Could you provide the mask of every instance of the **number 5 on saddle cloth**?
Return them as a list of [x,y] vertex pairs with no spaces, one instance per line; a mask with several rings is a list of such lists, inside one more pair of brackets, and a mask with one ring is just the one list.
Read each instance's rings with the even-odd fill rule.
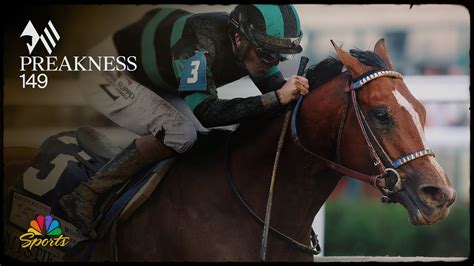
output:
[[[23,174],[16,183],[11,198],[10,211],[8,225],[15,227],[24,227],[38,215],[51,215],[58,219],[65,235],[71,239],[70,243],[61,250],[57,250],[56,254],[63,254],[56,259],[63,260],[62,256],[72,250],[78,243],[87,239],[81,231],[64,218],[64,214],[58,203],[61,196],[70,192],[82,182],[86,182],[111,158],[121,150],[114,146],[106,137],[90,127],[83,127],[75,131],[62,132],[46,139],[40,147],[39,151]],[[102,196],[95,211],[98,215],[97,226],[98,240],[116,233],[108,231],[117,220],[125,221],[148,198],[171,167],[175,159],[171,158],[157,163],[153,168],[131,179],[123,185]],[[87,241],[88,245],[84,251],[81,260],[88,260],[95,246],[95,242]],[[18,205],[28,203],[32,206],[24,206],[34,210],[25,217],[17,213]],[[24,228],[16,231],[24,233]]]

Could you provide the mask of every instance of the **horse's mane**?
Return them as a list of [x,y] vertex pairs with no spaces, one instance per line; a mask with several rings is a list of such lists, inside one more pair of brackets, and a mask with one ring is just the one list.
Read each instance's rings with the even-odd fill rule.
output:
[[[343,63],[335,56],[330,56],[317,64],[309,67],[306,72],[306,76],[312,89],[317,88],[330,80],[341,74],[343,69]],[[199,135],[199,138],[192,150],[193,152],[209,152],[216,149],[226,141],[231,131],[218,129],[210,132],[210,134],[204,135]],[[362,63],[375,69],[386,70],[387,66],[381,57],[370,51],[363,51],[359,49],[350,49],[350,54],[356,58]],[[257,117],[246,121],[241,124],[240,128],[251,128],[255,130],[267,124],[269,117]]]
[[[309,82],[309,85],[311,89],[317,88],[341,74],[344,66],[341,62],[336,55],[332,55],[323,60],[317,64],[310,66],[307,70],[305,75]],[[388,67],[381,57],[375,53],[371,51],[363,51],[357,48],[350,50],[350,54],[354,57],[358,59],[362,64],[381,70],[387,70]]]

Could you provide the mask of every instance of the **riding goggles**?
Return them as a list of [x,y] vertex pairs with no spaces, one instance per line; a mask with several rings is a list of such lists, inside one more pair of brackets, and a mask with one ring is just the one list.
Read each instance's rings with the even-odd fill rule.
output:
[[260,47],[256,47],[256,53],[259,58],[264,62],[268,64],[273,64],[277,62],[282,62],[286,60],[290,59],[295,55],[293,54],[285,54],[277,52],[266,50]]

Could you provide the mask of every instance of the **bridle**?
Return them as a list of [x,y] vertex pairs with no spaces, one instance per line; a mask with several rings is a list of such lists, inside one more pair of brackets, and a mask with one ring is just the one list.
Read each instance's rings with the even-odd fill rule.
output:
[[[337,137],[337,158],[340,163],[340,150],[342,135],[345,123],[348,109],[349,93],[359,126],[361,129],[374,165],[378,168],[379,175],[369,175],[358,172],[322,157],[306,148],[301,142],[299,137],[297,125],[297,117],[304,97],[300,97],[294,109],[291,122],[291,128],[293,140],[302,150],[311,155],[327,167],[344,175],[353,178],[366,182],[382,191],[383,195],[382,202],[392,202],[390,196],[396,193],[402,189],[401,179],[397,169],[409,162],[425,156],[434,156],[434,152],[430,149],[426,148],[406,155],[392,161],[390,157],[377,139],[370,127],[358,103],[356,91],[369,82],[381,77],[386,77],[403,79],[402,75],[398,72],[385,70],[379,70],[375,71],[370,71],[365,73],[351,82],[344,90],[346,96],[345,105]],[[375,143],[377,149],[373,148]]]
[[[238,190],[233,181],[233,178],[229,167],[230,155],[230,145],[231,139],[235,131],[232,131],[229,135],[226,142],[225,146],[224,157],[225,155],[224,162],[225,166],[226,177],[231,188],[234,193],[239,200],[240,204],[249,212],[256,221],[262,225],[264,225],[264,220],[257,215],[252,209],[245,201]],[[277,236],[284,240],[288,242],[297,248],[305,252],[309,253],[313,255],[318,255],[321,251],[321,250],[317,236],[311,228],[311,233],[310,237],[311,241],[311,246],[303,244],[284,234],[279,231],[273,227],[269,225],[269,230]]]
[[[299,137],[297,125],[297,118],[303,99],[300,95],[294,109],[291,118],[291,129],[293,141],[305,152],[321,162],[325,166],[346,176],[351,177],[366,182],[375,187],[381,190],[383,194],[382,201],[387,202],[392,202],[390,196],[396,193],[402,189],[401,179],[397,169],[411,161],[426,156],[434,156],[433,150],[426,148],[420,151],[414,152],[392,161],[373,133],[358,103],[357,98],[356,90],[361,88],[370,81],[381,77],[402,78],[400,73],[393,71],[380,70],[378,71],[371,71],[364,74],[350,83],[345,89],[345,106],[338,132],[337,141],[337,158],[340,163],[340,150],[342,135],[348,110],[349,92],[358,122],[369,150],[369,153],[380,173],[377,175],[367,175],[348,168],[338,163],[329,160],[311,151],[302,144]],[[230,154],[230,142],[234,132],[230,133],[225,146],[225,160],[224,158],[226,176],[230,186],[242,205],[262,226],[264,222],[246,203],[233,182],[232,174],[229,168]],[[279,237],[305,252],[315,255],[319,254],[321,250],[316,235],[312,229],[311,234],[311,238],[312,246],[305,245],[280,232],[276,229],[270,226],[269,230],[274,233]],[[375,149],[373,144],[376,144],[377,150]],[[381,157],[377,151],[380,151]]]

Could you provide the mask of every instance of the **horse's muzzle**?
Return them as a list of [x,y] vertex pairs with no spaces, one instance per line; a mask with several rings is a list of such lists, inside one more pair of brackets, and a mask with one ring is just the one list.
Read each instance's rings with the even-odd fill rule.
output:
[[446,208],[453,204],[456,198],[456,193],[453,188],[434,186],[436,185],[423,185],[418,188],[417,193],[423,203],[428,206],[432,208]]
[[405,187],[400,191],[389,198],[389,202],[399,202],[407,209],[410,223],[414,225],[430,225],[435,224],[445,218],[449,212],[449,208],[454,202],[456,197],[456,193],[452,188],[429,185],[422,185],[415,191]]

